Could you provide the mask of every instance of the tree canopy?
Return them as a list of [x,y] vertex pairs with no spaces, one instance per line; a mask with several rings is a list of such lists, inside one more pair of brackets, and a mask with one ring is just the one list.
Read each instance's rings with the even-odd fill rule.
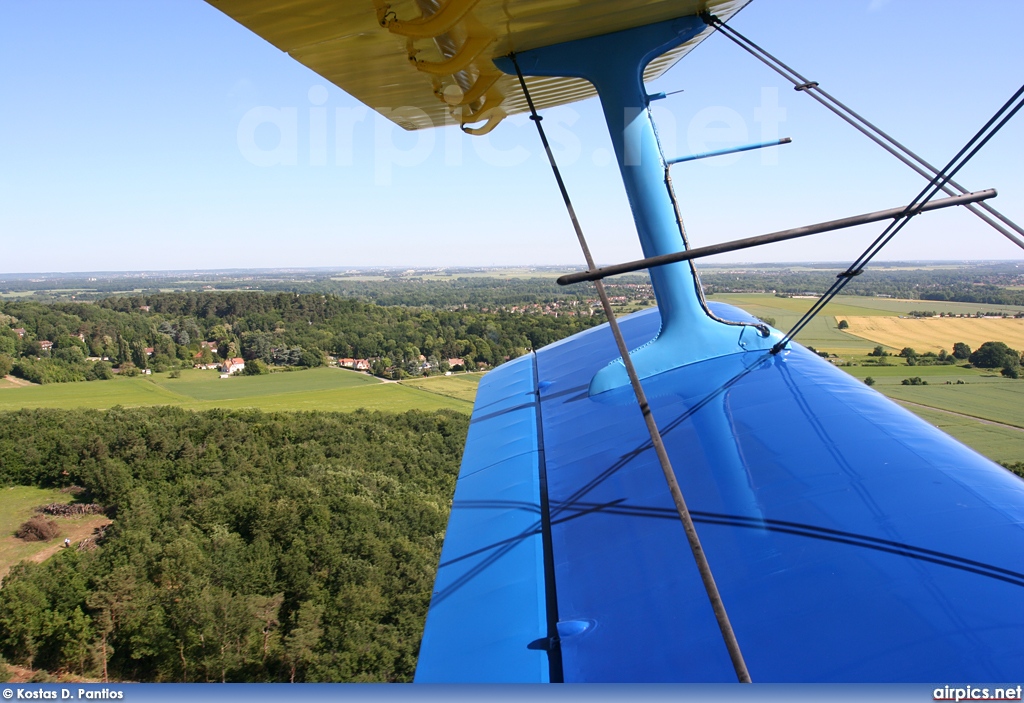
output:
[[974,352],[969,357],[970,364],[982,368],[1001,368],[1005,366],[1015,367],[1020,365],[1020,352],[1009,348],[1004,342],[990,341],[984,343]]
[[24,562],[12,569],[0,590],[0,655],[11,663],[138,681],[408,681],[412,676],[468,422],[465,416],[454,412],[265,414],[253,411],[192,412],[166,408],[96,411],[22,411],[0,415],[0,483],[50,487],[79,484],[115,518],[94,551],[63,550],[43,564]]

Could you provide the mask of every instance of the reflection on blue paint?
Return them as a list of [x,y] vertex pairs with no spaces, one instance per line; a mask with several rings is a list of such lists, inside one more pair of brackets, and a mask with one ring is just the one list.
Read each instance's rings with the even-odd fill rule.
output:
[[[755,682],[1010,681],[1022,676],[1024,655],[1024,482],[797,345],[776,357],[753,351],[692,364],[644,381],[648,396]],[[591,398],[586,390],[593,373],[617,355],[608,329],[602,326],[541,350],[536,355],[559,623],[595,623],[572,633],[559,626],[558,645],[566,681],[732,681],[734,675],[635,401],[625,388]],[[649,337],[660,325],[656,309],[624,318],[622,327],[630,344]],[[494,545],[541,524],[533,514],[507,529],[491,522],[487,539]],[[480,590],[469,612],[506,613],[519,606]],[[448,540],[471,528],[456,496]],[[473,669],[449,657],[444,675],[455,681]],[[715,305],[715,313],[735,320],[746,313]],[[424,655],[435,640],[433,606]],[[450,620],[457,638],[473,637]],[[530,644],[525,631],[510,650]],[[443,607],[455,608],[460,596],[451,596]],[[484,387],[483,403],[497,406]],[[543,580],[540,557],[533,577]],[[474,652],[485,643],[461,645]],[[501,367],[486,379],[508,373]]]

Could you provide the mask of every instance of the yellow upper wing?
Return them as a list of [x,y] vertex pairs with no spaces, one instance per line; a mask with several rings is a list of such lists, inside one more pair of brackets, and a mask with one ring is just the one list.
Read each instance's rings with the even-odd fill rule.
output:
[[[328,80],[408,130],[457,123],[473,134],[487,132],[506,115],[527,110],[516,79],[499,73],[490,60],[509,53],[599,35],[708,10],[726,21],[751,0],[389,0],[207,0],[209,3]],[[570,103],[596,94],[588,82],[570,78],[531,78],[528,85],[538,108]],[[644,75],[648,81],[660,75],[709,34],[710,29],[652,62]]]

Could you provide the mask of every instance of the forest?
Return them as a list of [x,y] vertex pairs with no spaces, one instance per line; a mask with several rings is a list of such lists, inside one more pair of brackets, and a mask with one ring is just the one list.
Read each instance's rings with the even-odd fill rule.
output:
[[37,383],[94,380],[113,377],[113,368],[130,374],[149,368],[158,371],[236,357],[259,361],[269,366],[316,366],[324,364],[326,356],[374,359],[374,374],[394,376],[422,373],[424,359],[436,370],[448,358],[462,358],[468,364],[490,367],[603,322],[603,315],[582,304],[557,314],[473,309],[442,310],[400,306],[384,306],[334,295],[242,292],[189,292],[106,298],[96,303],[0,301],[0,370]]
[[85,489],[78,500],[98,503],[114,519],[97,549],[63,549],[42,564],[23,562],[12,569],[0,590],[0,655],[9,663],[97,678],[136,681],[409,681],[412,676],[469,418],[457,413],[264,414],[256,411],[190,412],[171,408],[113,409],[106,411],[22,411],[0,415],[0,485],[77,486]]

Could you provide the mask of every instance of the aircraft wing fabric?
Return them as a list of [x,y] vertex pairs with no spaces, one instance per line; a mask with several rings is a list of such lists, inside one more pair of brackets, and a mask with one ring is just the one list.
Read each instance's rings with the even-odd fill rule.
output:
[[[616,0],[400,0],[387,3],[383,0],[207,0],[209,3],[329,81],[408,130],[457,123],[478,131],[491,128],[506,115],[528,110],[516,78],[497,71],[491,60],[510,53],[595,36],[708,10],[725,20],[741,10],[750,0],[644,0],[626,3]],[[527,82],[538,109],[585,99],[596,94],[588,82],[572,78],[530,78]],[[644,74],[648,81],[662,74],[710,33],[709,29],[651,63]]]
[[[699,362],[648,379],[643,383],[754,682],[1019,681],[1024,647],[1024,482],[802,347],[775,355],[750,351]],[[416,681],[735,682],[733,669],[632,391],[628,387],[590,397],[587,386],[595,372],[619,356],[606,324],[503,365],[482,379],[419,658]],[[628,344],[643,344],[660,328],[657,309],[621,320]],[[742,310],[712,305],[722,318],[752,321]]]

